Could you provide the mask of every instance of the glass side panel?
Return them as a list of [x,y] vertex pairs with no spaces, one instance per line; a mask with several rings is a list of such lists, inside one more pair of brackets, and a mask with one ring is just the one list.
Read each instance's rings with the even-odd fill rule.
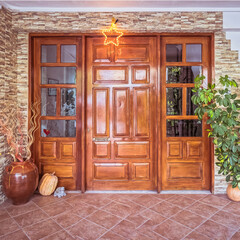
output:
[[192,89],[194,88],[187,88],[187,113],[185,114],[190,115],[195,115],[194,112],[197,107],[197,105],[193,104],[191,100],[191,97],[197,93],[192,92]]
[[56,105],[57,89],[55,88],[42,88],[41,91],[41,115],[44,116],[56,116]]
[[61,116],[75,116],[76,114],[76,89],[74,88],[61,88]]
[[167,120],[167,137],[201,137],[202,135],[202,122],[199,120]]
[[166,61],[169,62],[182,62],[182,45],[180,44],[167,44],[166,47]]
[[57,61],[57,46],[55,45],[42,45],[41,48],[41,62],[44,63],[56,63]]
[[166,68],[166,83],[194,83],[194,79],[195,79],[197,75],[201,75],[202,74],[202,70],[201,66],[177,66],[169,67],[171,66],[167,67]]
[[74,120],[41,120],[41,137],[76,137],[76,121]]
[[75,84],[76,82],[76,68],[74,67],[42,67],[41,70],[41,84]]
[[68,63],[75,63],[76,61],[76,45],[61,45],[61,62]]
[[166,88],[167,104],[167,115],[181,115],[182,113],[182,88]]
[[189,62],[202,62],[202,45],[200,44],[186,44],[186,61]]

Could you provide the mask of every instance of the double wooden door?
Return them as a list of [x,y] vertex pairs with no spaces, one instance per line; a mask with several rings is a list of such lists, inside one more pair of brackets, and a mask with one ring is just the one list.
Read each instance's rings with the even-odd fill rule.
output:
[[211,166],[210,157],[210,144],[206,130],[207,126],[206,119],[198,120],[194,113],[195,106],[191,103],[192,89],[194,85],[194,78],[199,74],[203,74],[210,80],[211,70],[210,37],[173,37],[151,36],[130,36],[122,37],[119,46],[109,45],[105,46],[103,37],[78,37],[46,37],[34,39],[33,87],[31,97],[33,101],[42,103],[38,107],[41,112],[40,125],[35,135],[34,151],[33,155],[39,167],[40,173],[55,172],[59,179],[59,184],[69,189],[106,190],[149,190],[210,189]]
[[121,44],[117,47],[111,45],[103,46],[103,38],[87,38],[87,52],[86,56],[87,64],[87,107],[86,111],[87,127],[87,131],[86,135],[87,147],[86,151],[87,157],[87,190],[152,190],[156,189],[156,144],[155,128],[156,124],[156,89],[157,69],[156,52],[154,49],[156,46],[156,37],[126,37],[121,39]]

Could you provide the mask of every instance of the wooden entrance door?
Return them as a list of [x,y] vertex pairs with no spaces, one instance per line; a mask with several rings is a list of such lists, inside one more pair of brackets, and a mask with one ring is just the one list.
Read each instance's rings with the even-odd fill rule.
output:
[[161,81],[162,95],[161,99],[162,117],[162,129],[162,166],[161,170],[162,176],[162,190],[180,190],[189,189],[194,190],[210,189],[210,142],[207,136],[206,127],[206,118],[202,121],[198,120],[194,113],[195,106],[191,102],[191,97],[193,94],[191,90],[194,86],[194,78],[199,74],[204,74],[209,79],[211,78],[210,65],[210,39],[207,37],[163,37],[161,40]]
[[156,37],[123,37],[118,47],[110,45],[103,46],[104,38],[88,38],[86,47],[87,73],[87,98],[86,119],[87,123],[86,140],[87,144],[86,149],[87,160],[86,164],[87,174],[87,190],[152,190],[156,188],[156,175],[155,136],[154,132],[156,121],[156,113],[155,86],[157,77],[156,56]]

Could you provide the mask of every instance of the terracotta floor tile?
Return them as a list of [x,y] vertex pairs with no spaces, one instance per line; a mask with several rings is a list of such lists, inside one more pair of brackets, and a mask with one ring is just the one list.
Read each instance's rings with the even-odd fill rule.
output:
[[134,223],[124,220],[122,221],[117,225],[113,228],[112,227],[112,231],[124,237],[129,239],[129,236],[136,230],[135,225]]
[[153,194],[153,196],[162,200],[170,199],[170,198],[174,196],[174,194]]
[[215,194],[214,196],[220,197],[228,200],[230,199],[228,197],[227,194]]
[[183,194],[184,197],[190,198],[195,200],[199,200],[207,196],[209,194]]
[[224,207],[226,205],[231,201],[227,199],[225,199],[211,194],[206,197],[202,199],[201,200],[202,203],[205,203],[212,206],[219,208]]
[[3,208],[1,209],[0,210],[0,221],[10,218],[10,216],[7,211]]
[[229,212],[233,214],[238,215],[240,216],[240,202],[231,202],[226,206],[225,206],[222,210]]
[[83,218],[85,218],[89,215],[98,210],[96,207],[90,206],[85,204],[74,208],[74,210],[75,214]]
[[230,228],[239,229],[240,225],[240,216],[234,215],[228,212],[224,211],[219,211],[221,212],[218,212],[214,215],[212,216],[210,220],[212,220],[218,223],[228,227]]
[[16,231],[12,233],[5,235],[1,237],[0,236],[0,240],[29,240],[29,239],[24,233],[22,230],[17,230],[19,231]]
[[142,233],[142,234],[151,238],[151,239],[158,240],[166,239],[162,237],[155,232],[153,231],[158,224],[157,224],[151,220],[149,220],[146,222],[136,230]]
[[74,210],[70,211],[67,211],[54,217],[53,219],[60,225],[64,228],[66,228],[74,224],[75,224],[81,220],[82,218],[76,214]]
[[113,202],[111,203],[102,209],[105,210],[113,214],[114,215],[121,217],[126,217],[131,214],[131,210],[132,211],[130,206],[118,203]]
[[65,200],[65,202],[69,203],[71,206],[76,207],[84,206],[87,205],[83,202],[83,198],[82,195],[76,195],[78,196],[74,196]]
[[49,196],[43,196],[39,194],[34,194],[32,200],[35,203],[39,206],[41,207],[54,203],[61,201],[61,198],[54,197],[53,195]]
[[138,232],[134,232],[133,234],[129,235],[128,239],[133,240],[152,240],[152,238],[147,236],[143,234]]
[[135,204],[136,203],[140,205],[142,205],[146,207],[150,207],[162,201],[160,200],[162,199],[159,199],[155,197],[154,197],[151,195],[143,195],[139,197],[138,197],[133,200]]
[[45,219],[49,218],[49,216],[44,212],[40,209],[39,209],[19,215],[16,217],[14,217],[15,221],[21,226],[19,227],[26,227],[26,226],[34,224]]
[[52,217],[64,212],[67,211],[73,210],[74,208],[66,202],[64,201],[59,201],[61,202],[54,203],[50,205],[48,205],[42,208],[49,216],[53,216]]
[[6,219],[0,222],[0,236],[7,234],[8,234],[15,231],[19,229],[19,228],[17,224],[13,219],[9,218],[7,219]]
[[148,209],[144,211],[140,214],[146,218],[150,219],[154,224],[159,224],[165,220],[167,219],[158,213],[150,209]]
[[179,196],[175,195],[175,196],[167,200],[168,203],[171,203],[178,206],[178,207],[185,208],[193,204],[196,200],[190,198],[182,197],[184,196]]
[[206,236],[199,233],[195,231],[194,231],[188,235],[183,239],[186,240],[212,240]]
[[112,202],[112,201],[107,198],[99,198],[99,197],[95,199],[87,199],[83,201],[83,202],[96,207],[99,208],[103,207],[107,205]]
[[205,235],[212,239],[223,240],[230,239],[231,235],[233,234],[233,230],[224,226],[214,222],[210,220],[208,220],[196,229],[196,231]]
[[88,240],[95,240],[98,238],[107,231],[107,230],[100,226],[94,223],[84,219],[82,220],[76,224],[67,229],[67,230],[70,234],[76,238],[77,237]]
[[11,216],[15,216],[23,214],[27,212],[28,212],[39,209],[36,205],[36,204],[31,201],[27,203],[22,205],[12,205],[6,208],[6,209]]
[[121,221],[122,219],[109,213],[105,211],[100,210],[96,212],[95,212],[86,218],[89,220],[95,223],[108,229],[112,228],[115,225]]
[[186,210],[188,210],[197,214],[204,217],[208,217],[207,218],[211,216],[218,211],[219,211],[219,209],[208,205],[206,204],[202,204],[198,202],[196,202],[196,203],[188,207]]
[[173,205],[166,202],[162,202],[158,204],[151,208],[153,210],[159,213],[163,216],[165,217],[169,217],[175,214],[181,210],[182,209],[177,206]]
[[133,200],[138,197],[144,195],[142,194],[111,194],[107,196],[110,200],[118,200],[122,199],[123,201],[123,199],[128,200]]
[[148,220],[149,219],[139,214],[133,214],[129,215],[126,219],[127,220],[133,223],[134,223],[136,228],[138,227]]
[[49,219],[41,222],[39,222],[30,226],[26,227],[23,228],[26,233],[30,238],[32,240],[36,240],[45,237],[61,230],[61,227],[54,222],[53,220]]
[[237,232],[232,236],[231,240],[239,240],[240,238],[240,231],[238,232]]
[[166,221],[157,226],[154,230],[156,232],[162,236],[170,240],[177,240],[181,239],[189,233],[192,230],[176,222],[170,220],[166,220]]
[[184,210],[178,213],[174,216],[171,219],[176,221],[190,228],[195,228],[205,221],[206,221],[206,218],[200,216],[188,211]]
[[53,234],[42,239],[43,240],[72,240],[74,239],[71,235],[66,232],[67,231],[62,230],[62,231],[57,232]]
[[127,239],[111,231],[108,232],[102,236],[99,240],[125,240]]

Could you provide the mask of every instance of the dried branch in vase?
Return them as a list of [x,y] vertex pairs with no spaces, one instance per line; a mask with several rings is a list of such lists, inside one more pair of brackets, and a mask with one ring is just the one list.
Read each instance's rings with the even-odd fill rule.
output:
[[37,124],[37,119],[40,114],[39,105],[41,104],[38,102],[31,104],[31,112],[30,127],[27,134],[28,143],[27,143],[26,147],[23,147],[24,143],[24,135],[22,130],[24,123],[24,119],[21,113],[17,112],[10,104],[5,105],[4,109],[2,111],[0,121],[0,132],[6,136],[7,141],[9,148],[7,154],[11,155],[14,161],[18,161],[23,162],[25,158],[27,160],[31,158],[31,152],[30,148],[34,141],[34,135],[36,131],[39,127],[39,124]]

